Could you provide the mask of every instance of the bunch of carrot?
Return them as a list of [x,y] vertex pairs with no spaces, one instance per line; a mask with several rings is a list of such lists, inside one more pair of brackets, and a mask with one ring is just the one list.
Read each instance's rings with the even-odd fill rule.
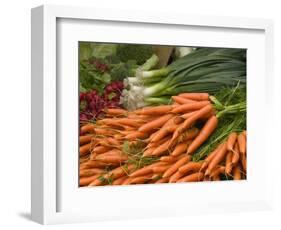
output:
[[[185,182],[207,180],[218,180],[221,174],[228,175],[238,180],[238,172],[246,174],[246,149],[241,145],[247,141],[245,132],[238,135],[233,133],[229,137],[226,143],[221,144],[215,151],[208,155],[205,161],[193,162],[191,156],[208,138],[217,127],[218,121],[214,107],[210,101],[208,93],[183,93],[172,97],[173,103],[169,105],[164,105],[152,107],[146,107],[133,111],[128,111],[121,109],[105,109],[105,117],[94,124],[90,123],[82,125],[80,129],[80,186],[94,186],[110,184],[114,185],[129,184]],[[198,123],[203,124],[201,129],[197,127]]]
[[225,174],[226,176],[230,176],[235,180],[246,179],[246,170],[247,166],[246,159],[246,132],[245,130],[239,134],[234,132],[230,134],[226,140],[222,143],[212,152],[205,159],[201,169],[205,171],[205,177],[211,177],[219,179],[219,174]]

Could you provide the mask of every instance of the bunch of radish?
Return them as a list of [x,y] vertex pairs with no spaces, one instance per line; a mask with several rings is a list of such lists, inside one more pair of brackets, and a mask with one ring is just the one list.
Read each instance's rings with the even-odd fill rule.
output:
[[106,86],[103,94],[99,96],[98,91],[94,90],[87,92],[82,92],[81,91],[79,101],[80,99],[80,122],[84,122],[96,120],[97,118],[103,114],[103,110],[106,108],[116,108],[120,107],[120,101],[121,93],[123,89],[123,82],[119,81],[115,81]]

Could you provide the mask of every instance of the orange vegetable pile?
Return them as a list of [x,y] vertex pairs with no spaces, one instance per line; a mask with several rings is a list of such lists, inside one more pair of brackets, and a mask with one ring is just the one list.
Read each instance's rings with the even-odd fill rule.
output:
[[173,104],[147,107],[133,111],[128,111],[121,109],[106,109],[104,118],[91,123],[81,125],[80,130],[80,186],[121,185],[153,183],[170,183],[220,180],[221,176],[225,176],[237,180],[246,178],[246,131],[239,134],[233,133],[203,160],[196,162],[192,162],[192,154],[204,143],[217,127],[218,121],[215,110],[210,101],[208,93],[184,93],[173,97]]

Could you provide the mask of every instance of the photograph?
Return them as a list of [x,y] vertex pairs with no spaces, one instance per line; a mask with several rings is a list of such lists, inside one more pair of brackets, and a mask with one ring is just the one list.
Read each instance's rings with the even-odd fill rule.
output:
[[199,182],[204,183],[247,179],[247,79],[247,49],[223,47],[204,47],[137,44],[105,43],[90,41],[78,41],[78,61],[79,71],[77,75],[79,82],[79,120],[77,121],[79,153],[79,186],[84,187],[149,184]]
[[135,44],[115,44],[88,42],[79,42],[79,125],[80,129],[79,144],[79,186],[126,185],[192,182],[230,180],[242,180],[246,178],[246,49],[168,46]]

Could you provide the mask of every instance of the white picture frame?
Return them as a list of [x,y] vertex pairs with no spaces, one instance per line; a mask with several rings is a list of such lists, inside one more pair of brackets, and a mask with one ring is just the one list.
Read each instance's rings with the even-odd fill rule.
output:
[[[145,12],[112,10],[46,5],[32,9],[32,178],[31,211],[33,220],[42,224],[49,224],[118,219],[169,216],[211,212],[262,210],[272,208],[271,196],[272,188],[270,161],[272,153],[270,146],[270,138],[264,137],[263,133],[269,133],[272,128],[271,115],[273,108],[272,92],[273,86],[273,24],[271,20],[242,18],[166,14]],[[169,34],[174,31],[178,35],[183,35],[188,30],[192,35],[189,41],[191,45],[208,46],[241,47],[249,49],[249,60],[247,64],[247,88],[248,92],[247,101],[249,107],[247,121],[250,128],[248,146],[249,152],[255,152],[255,156],[249,154],[249,180],[238,182],[199,183],[150,186],[150,185],[103,187],[88,189],[78,188],[77,182],[73,182],[77,168],[73,169],[77,163],[75,159],[78,148],[75,142],[65,149],[65,144],[70,142],[77,133],[70,131],[65,132],[66,128],[75,129],[77,118],[78,103],[72,103],[68,104],[65,98],[74,99],[78,96],[78,85],[74,78],[77,74],[77,67],[69,67],[75,65],[77,50],[74,46],[78,40],[102,41],[106,42],[151,43],[169,45],[186,45],[180,36],[173,37]],[[130,34],[126,37],[114,33],[114,27],[126,31]],[[144,36],[133,37],[139,32],[152,32],[152,37]],[[63,123],[59,118],[61,113],[72,114]],[[265,162],[263,175],[259,172],[258,167]],[[135,202],[137,206],[132,205],[133,194],[140,198]],[[266,120],[260,128],[258,133],[256,123]],[[67,73],[70,78],[67,84],[63,75]],[[253,101],[259,99],[262,110]],[[155,29],[159,33],[159,37],[153,35]],[[161,203],[166,197],[175,197]],[[95,35],[91,32],[91,28],[96,28]],[[72,153],[66,158],[66,150]],[[89,196],[98,198],[89,201]],[[111,29],[106,32],[104,26]],[[130,33],[135,27],[136,33]],[[206,43],[206,34],[210,41]],[[185,195],[190,198],[183,201]],[[254,74],[258,78],[253,81]],[[116,202],[115,196],[120,197]],[[255,94],[258,89],[260,94]],[[63,138],[59,137],[64,132]],[[206,198],[196,199],[201,196]],[[66,174],[70,175],[67,180]],[[67,126],[73,124],[71,128]],[[266,142],[261,141],[266,138]]]

